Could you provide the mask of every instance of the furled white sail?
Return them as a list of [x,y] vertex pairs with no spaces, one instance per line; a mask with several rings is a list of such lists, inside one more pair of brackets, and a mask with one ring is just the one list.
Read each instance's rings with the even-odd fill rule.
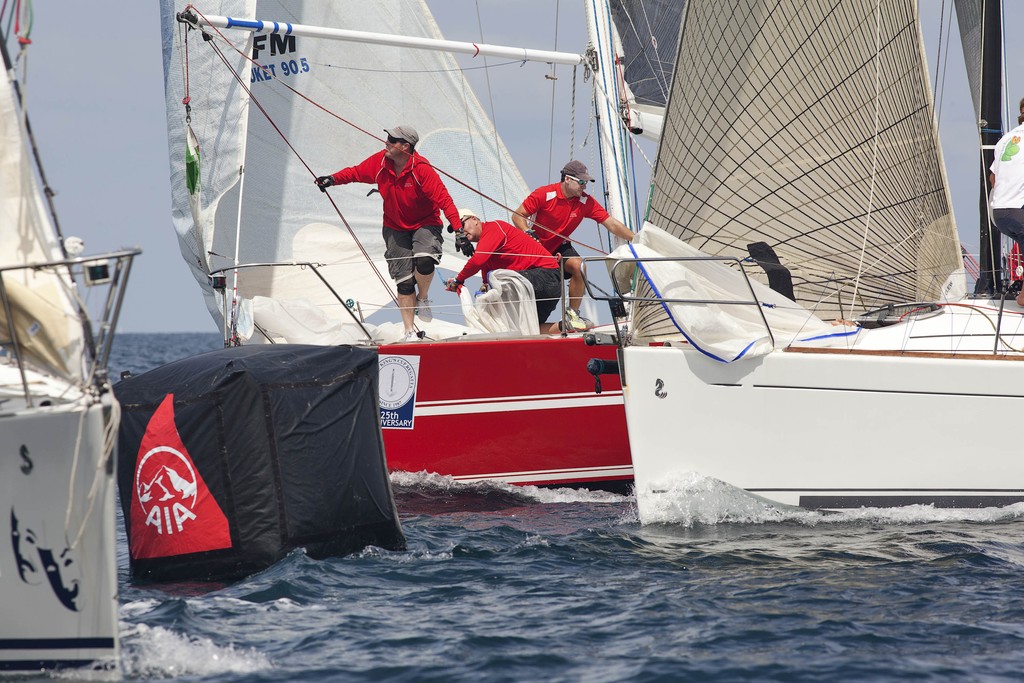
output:
[[[162,14],[174,219],[184,255],[205,292],[212,313],[219,318],[221,303],[206,280],[209,272],[240,263],[303,261],[326,264],[322,271],[349,306],[366,315],[391,302],[391,281],[383,269],[380,277],[349,238],[347,229],[326,196],[315,187],[313,178],[357,163],[382,148],[383,128],[409,123],[421,134],[417,149],[438,169],[457,206],[474,209],[483,219],[508,218],[506,207],[516,207],[528,188],[452,56],[436,52],[225,29],[207,31],[216,37],[207,44],[192,31],[186,54],[175,12],[185,9],[185,0],[162,0]],[[219,0],[194,4],[203,14],[439,38],[440,31],[423,0],[341,1]],[[309,270],[257,268],[239,271],[239,292],[243,298],[303,299],[321,305],[330,319],[346,318],[333,296]],[[348,185],[329,192],[371,259],[382,259],[381,200],[369,185]],[[199,145],[199,200],[191,202],[187,185],[185,96],[189,98],[191,125]],[[229,41],[265,68],[261,69],[231,48]],[[225,56],[226,67],[213,46]]]
[[[964,293],[963,267],[934,118],[915,0],[813,0],[690,0],[685,10],[674,79],[655,174],[650,221],[707,254],[747,258],[750,243],[765,242],[792,273],[796,301],[823,318],[850,316],[893,301],[948,300]],[[642,334],[674,333],[660,305],[637,304],[633,321]],[[650,288],[640,287],[639,296],[651,296]],[[764,279],[758,267],[748,269]]]
[[[11,80],[12,72],[6,72],[0,79],[0,268],[61,260],[64,256],[34,173],[21,112]],[[83,329],[73,297],[73,284],[65,269],[12,269],[3,273],[3,285],[10,304],[21,355],[72,381],[82,379]],[[0,343],[7,349],[12,342],[6,313],[0,307]]]

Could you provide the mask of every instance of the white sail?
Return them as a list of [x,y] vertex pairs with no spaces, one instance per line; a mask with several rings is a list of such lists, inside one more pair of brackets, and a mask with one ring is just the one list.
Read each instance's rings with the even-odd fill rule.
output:
[[[5,618],[0,618],[0,672],[37,675],[44,670],[82,668],[116,677],[119,665],[117,574],[114,498],[114,449],[121,414],[105,368],[131,262],[138,249],[79,258],[81,240],[66,240],[69,257],[43,197],[41,170],[31,142],[29,120],[18,90],[24,79],[29,41],[18,40],[18,61],[12,60],[7,47],[16,45],[13,35],[0,41],[0,61],[5,67],[0,80],[0,406],[0,433],[6,456],[0,458],[0,536],[0,601]],[[91,300],[103,313],[91,321],[85,287],[102,287]]]
[[[0,227],[0,267],[15,266],[61,260],[64,256],[36,178],[23,125],[12,82],[13,72],[5,72],[0,81]],[[66,270],[50,268],[7,271],[3,277],[3,284],[11,303],[16,333],[22,355],[71,380],[82,379],[83,330],[73,298],[72,284]],[[6,346],[12,342],[5,313],[0,307],[0,342]]]
[[[765,242],[792,273],[796,301],[823,317],[851,317],[867,309],[896,301],[946,300],[958,297],[965,289],[961,256],[934,119],[915,0],[884,2],[853,0],[839,4],[802,1],[735,0],[727,9],[713,0],[690,0],[685,11],[676,72],[656,168],[650,221],[709,255],[747,258],[750,243]],[[646,334],[673,333],[661,306],[639,304],[633,322]]]
[[[174,220],[184,254],[206,294],[212,312],[219,317],[220,304],[207,281],[207,273],[239,263],[302,261],[329,264],[322,270],[343,299],[365,316],[390,302],[392,284],[385,270],[375,271],[348,237],[347,221],[372,260],[383,258],[380,195],[366,196],[372,185],[349,185],[330,190],[344,221],[313,183],[314,178],[357,163],[382,148],[383,127],[409,123],[421,134],[417,149],[438,169],[457,206],[472,208],[485,219],[507,219],[528,189],[452,56],[442,53],[284,35],[254,35],[246,31],[207,29],[215,38],[207,44],[194,31],[188,41],[187,69],[181,30],[173,15],[187,4],[182,0],[163,0],[162,11]],[[302,24],[437,38],[443,37],[425,4],[419,0],[390,0],[383,2],[291,2],[226,0],[195,5],[201,13],[246,19],[265,18]],[[240,270],[239,289],[242,298],[306,299],[322,306],[332,319],[345,317],[333,296],[309,271],[272,269]],[[191,126],[199,142],[201,189],[195,212],[186,186],[185,93],[190,97]],[[218,46],[230,66],[226,68],[212,47]]]

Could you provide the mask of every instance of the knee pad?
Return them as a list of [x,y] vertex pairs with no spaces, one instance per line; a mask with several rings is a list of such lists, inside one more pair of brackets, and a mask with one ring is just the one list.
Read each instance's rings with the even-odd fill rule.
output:
[[399,295],[411,295],[415,294],[415,282],[411,277],[401,282],[397,283],[397,291]]
[[435,269],[435,262],[433,258],[429,257],[419,257],[415,259],[415,267],[417,272],[422,275],[429,275],[433,273]]

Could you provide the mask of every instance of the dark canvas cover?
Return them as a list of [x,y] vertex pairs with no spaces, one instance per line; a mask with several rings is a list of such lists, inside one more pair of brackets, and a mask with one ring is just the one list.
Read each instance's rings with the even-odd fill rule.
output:
[[341,555],[374,545],[390,549],[404,548],[404,541],[389,482],[380,427],[377,392],[378,357],[374,348],[295,345],[265,345],[228,348],[180,360],[120,382],[113,389],[123,408],[119,439],[118,484],[128,540],[132,577],[159,580],[240,578],[271,565],[293,549],[301,546],[313,557]]

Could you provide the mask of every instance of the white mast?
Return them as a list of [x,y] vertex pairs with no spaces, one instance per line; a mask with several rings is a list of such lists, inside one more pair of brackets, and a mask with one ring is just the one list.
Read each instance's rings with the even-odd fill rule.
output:
[[615,32],[606,2],[602,0],[587,0],[585,6],[590,47],[588,53],[593,55],[596,63],[590,65],[594,72],[595,89],[594,98],[595,110],[599,118],[599,135],[603,176],[605,180],[605,207],[611,215],[622,220],[629,229],[635,232],[639,229],[637,217],[633,215],[628,178],[629,165],[628,152],[630,142],[621,118],[620,103],[627,101],[619,86],[617,56],[623,53]]

